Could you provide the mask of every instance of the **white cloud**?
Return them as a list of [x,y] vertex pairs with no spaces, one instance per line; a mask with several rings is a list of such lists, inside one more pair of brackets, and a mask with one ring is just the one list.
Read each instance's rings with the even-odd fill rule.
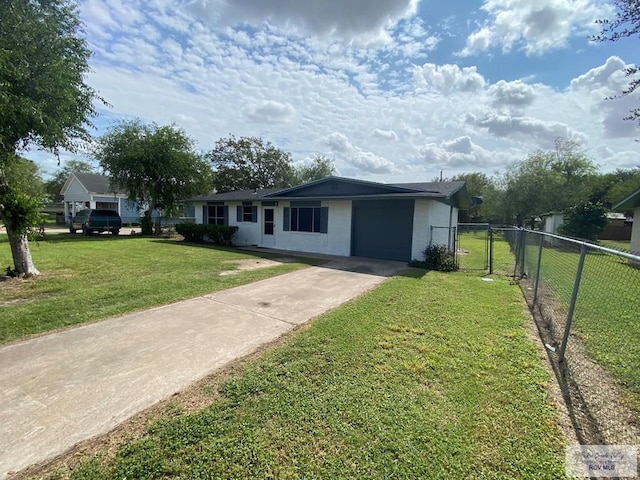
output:
[[323,36],[335,36],[350,40],[360,37],[380,38],[387,36],[385,29],[396,24],[402,19],[410,17],[416,13],[418,0],[380,0],[373,2],[366,0],[351,0],[347,2],[340,0],[325,0],[321,2],[314,0],[196,0],[188,7],[196,18],[209,20],[215,25],[243,23],[247,22],[259,25],[266,23],[290,28],[294,27],[313,34]]
[[570,89],[577,91],[578,90],[592,91],[596,90],[607,95],[612,95],[618,93],[625,87],[629,80],[625,76],[624,70],[628,65],[623,60],[616,56],[612,56],[607,59],[605,64],[591,69],[585,73],[571,80],[570,85]]
[[413,77],[415,82],[418,87],[436,90],[443,92],[457,91],[468,92],[473,92],[483,88],[486,83],[484,77],[478,73],[476,67],[465,67],[461,68],[454,64],[437,65],[432,63],[426,63],[420,67],[415,65],[413,72]]
[[638,94],[633,94],[627,97],[619,97],[620,93],[626,88],[633,77],[626,77],[624,70],[628,66],[620,57],[612,56],[602,65],[591,69],[585,73],[571,80],[569,90],[570,94],[588,99],[590,115],[602,117],[601,123],[605,138],[634,138],[639,134],[636,122],[624,120],[632,108],[630,101],[638,105]]
[[459,55],[468,56],[499,47],[504,53],[514,50],[522,50],[528,55],[541,55],[549,51],[567,47],[569,38],[580,35],[585,36],[596,32],[598,27],[593,20],[601,18],[610,18],[613,10],[611,5],[600,0],[485,0],[481,8],[488,14],[489,20],[469,36],[465,46]]
[[373,136],[374,136],[380,139],[388,141],[396,141],[398,140],[398,136],[395,131],[391,130],[383,130],[378,128],[374,128],[372,132]]
[[290,120],[295,113],[293,107],[289,104],[285,104],[269,100],[248,105],[245,109],[245,113],[252,121],[261,122],[286,122]]
[[485,129],[494,136],[515,139],[521,138],[534,140],[539,144],[540,148],[552,148],[555,143],[555,139],[559,137],[574,139],[581,142],[587,140],[586,135],[575,131],[565,124],[555,121],[544,120],[528,117],[514,116],[503,114],[488,114],[480,119],[469,113],[466,118],[468,123],[482,129]]
[[393,163],[372,152],[364,150],[352,144],[344,134],[337,132],[333,132],[323,138],[323,142],[330,147],[332,151],[339,158],[361,171],[369,173],[393,173],[398,171]]
[[488,92],[489,96],[492,97],[492,103],[496,108],[505,107],[517,107],[515,108],[525,107],[533,103],[537,95],[536,90],[530,85],[519,80],[511,82],[501,80],[489,87]]
[[[97,120],[99,135],[107,123],[133,117],[162,124],[174,122],[185,129],[203,151],[211,148],[217,139],[228,135],[261,137],[290,152],[297,163],[318,154],[334,157],[338,170],[345,176],[390,182],[432,179],[443,168],[448,176],[467,171],[493,172],[509,161],[521,159],[540,148],[552,148],[556,136],[566,136],[582,141],[595,160],[608,159],[602,166],[611,170],[631,161],[617,152],[640,151],[638,124],[619,120],[638,102],[631,97],[609,102],[603,99],[620,91],[628,83],[620,68],[625,64],[619,57],[589,63],[595,67],[558,86],[513,79],[512,71],[501,70],[501,62],[464,66],[436,63],[446,45],[447,32],[434,30],[426,17],[395,15],[393,28],[381,19],[364,37],[383,28],[392,41],[363,48],[357,41],[344,41],[352,34],[319,35],[294,11],[256,21],[254,5],[243,21],[239,12],[237,22],[200,21],[170,0],[151,0],[143,5],[126,2],[135,12],[119,23],[124,3],[83,0],[81,6],[92,51],[90,83],[114,108],[102,109],[105,116]],[[208,13],[229,15],[231,2],[209,3]],[[500,3],[506,8],[527,5],[511,0]],[[523,38],[513,43],[514,59],[518,48],[524,48]],[[610,151],[594,150],[605,143]],[[486,24],[487,32],[494,36],[491,23]],[[439,57],[430,57],[434,44]],[[541,0],[544,5],[556,4],[550,0]],[[404,0],[393,5],[413,4]],[[562,76],[562,68],[552,76]],[[49,169],[50,160],[42,159]]]
[[421,147],[420,154],[426,163],[441,169],[456,169],[462,171],[476,171],[479,169],[485,169],[504,161],[504,156],[493,154],[485,149],[474,143],[469,136],[462,136],[455,139],[438,143],[428,143]]

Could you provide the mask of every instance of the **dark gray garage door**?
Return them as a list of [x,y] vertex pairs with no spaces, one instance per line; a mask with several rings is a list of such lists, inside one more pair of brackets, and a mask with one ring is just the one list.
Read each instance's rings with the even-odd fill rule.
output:
[[414,200],[363,200],[353,201],[352,218],[352,255],[365,257],[394,260],[407,261],[411,260],[411,252],[414,204]]

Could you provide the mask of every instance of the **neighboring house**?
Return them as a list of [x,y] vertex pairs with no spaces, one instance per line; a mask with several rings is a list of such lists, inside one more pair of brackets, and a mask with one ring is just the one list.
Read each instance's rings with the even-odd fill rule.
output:
[[630,241],[632,229],[633,219],[631,218],[627,218],[624,213],[608,212],[606,215],[608,222],[601,234],[597,236],[599,240]]
[[551,212],[539,215],[540,221],[540,230],[547,233],[555,234],[559,234],[558,229],[562,225],[564,220],[563,213],[555,211],[557,212]]
[[459,209],[469,209],[470,201],[464,182],[447,182],[386,184],[336,177],[326,178],[290,188],[238,191],[206,195],[187,199],[195,207],[196,223],[232,225],[239,227],[233,243],[239,246],[253,245],[278,249],[345,256],[357,256],[404,261],[424,258],[422,253],[429,244],[444,244],[453,250]]
[[623,211],[632,210],[634,213],[634,220],[632,228],[630,250],[636,255],[640,255],[640,189],[612,207],[614,210]]
[[102,175],[91,173],[81,173],[77,172],[70,174],[61,191],[63,196],[64,214],[67,220],[81,210],[89,208],[116,210],[122,218],[124,223],[132,223],[139,222],[139,210],[136,204],[128,200],[126,193],[120,190],[115,191],[110,187],[109,178]]

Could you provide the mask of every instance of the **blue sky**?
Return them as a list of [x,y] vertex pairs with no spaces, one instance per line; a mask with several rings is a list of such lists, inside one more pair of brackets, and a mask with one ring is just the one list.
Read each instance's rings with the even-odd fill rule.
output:
[[[595,45],[588,38],[599,30],[594,20],[614,17],[613,5],[605,0],[376,0],[149,0],[145,2],[118,0],[80,0],[80,13],[93,56],[88,81],[112,106],[100,108],[95,137],[121,119],[138,118],[145,122],[174,123],[184,129],[204,152],[218,139],[229,135],[261,137],[292,153],[295,163],[308,162],[316,154],[333,158],[340,175],[384,182],[431,180],[443,171],[445,176],[474,171],[492,174],[538,150],[553,149],[557,136],[576,140],[603,171],[640,166],[640,126],[621,119],[640,102],[638,95],[614,100],[604,99],[621,91],[628,83],[621,69],[637,60],[638,39]],[[56,160],[48,153],[32,151],[26,155],[39,161],[47,172],[56,170]],[[82,156],[64,153],[61,161]]]

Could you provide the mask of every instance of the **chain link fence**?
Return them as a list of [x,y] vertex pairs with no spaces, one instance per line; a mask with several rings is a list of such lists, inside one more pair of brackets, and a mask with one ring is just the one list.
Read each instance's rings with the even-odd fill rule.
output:
[[511,265],[494,262],[493,271],[510,275],[520,286],[536,321],[537,326],[562,390],[573,426],[580,442],[584,444],[639,444],[640,438],[640,257],[618,250],[541,232],[514,228],[492,229],[493,250],[497,249],[500,242],[506,242],[512,254]]

